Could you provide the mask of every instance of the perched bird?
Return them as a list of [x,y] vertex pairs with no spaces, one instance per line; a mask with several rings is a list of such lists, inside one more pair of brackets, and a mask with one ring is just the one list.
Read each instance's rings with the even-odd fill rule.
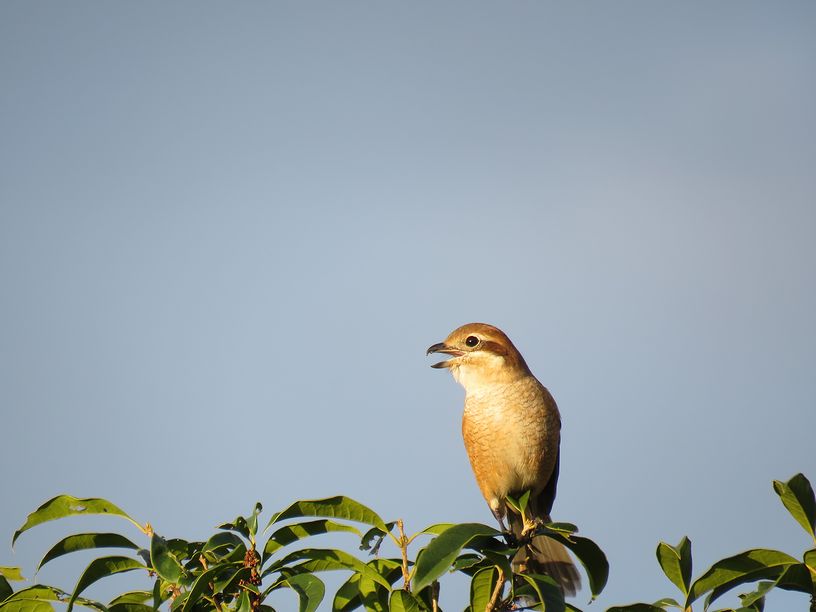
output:
[[[466,391],[462,425],[464,443],[477,483],[494,516],[505,532],[504,518],[508,519],[510,530],[517,541],[524,543],[514,559],[514,565],[520,572],[545,573],[557,581],[565,594],[574,595],[580,586],[580,577],[565,547],[551,538],[540,536],[529,538],[539,524],[548,522],[555,497],[559,470],[560,416],[556,403],[547,389],[533,376],[521,354],[501,330],[488,324],[469,323],[451,332],[445,340],[428,348],[427,353],[445,353],[452,357],[430,367],[447,368]],[[517,498],[527,490],[531,491],[526,513],[527,523],[505,501],[508,494]]]

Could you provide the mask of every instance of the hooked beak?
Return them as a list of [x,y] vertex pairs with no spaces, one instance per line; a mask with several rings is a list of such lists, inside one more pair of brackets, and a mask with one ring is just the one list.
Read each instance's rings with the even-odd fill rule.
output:
[[[456,357],[462,356],[464,352],[449,346],[442,342],[443,343],[438,343],[431,346],[427,349],[426,355],[430,355],[432,353],[444,353]],[[431,367],[437,369],[451,367],[453,359],[447,360],[433,364]]]

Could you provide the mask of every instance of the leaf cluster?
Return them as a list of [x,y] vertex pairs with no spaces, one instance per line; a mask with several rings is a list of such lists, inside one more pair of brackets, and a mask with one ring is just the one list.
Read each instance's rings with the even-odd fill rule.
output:
[[[512,561],[519,548],[513,537],[479,523],[437,524],[407,536],[402,519],[387,522],[367,506],[345,496],[297,501],[273,515],[264,528],[260,527],[261,504],[256,504],[249,514],[223,523],[206,542],[159,536],[149,524],[140,524],[120,508],[104,499],[60,495],[40,505],[14,534],[12,544],[27,530],[43,523],[72,516],[106,514],[119,517],[138,529],[138,539],[118,533],[81,532],[63,537],[46,552],[36,569],[77,551],[116,549],[120,554],[98,557],[89,563],[70,592],[40,583],[14,591],[10,583],[24,580],[19,568],[0,567],[0,612],[46,612],[57,603],[112,612],[142,612],[164,608],[174,612],[209,610],[244,612],[275,612],[268,601],[271,593],[285,589],[294,594],[300,612],[313,612],[328,598],[334,612],[348,612],[359,609],[376,611],[438,612],[441,583],[450,572],[468,576],[470,587],[465,612],[513,610],[580,611],[565,599],[556,582],[549,576],[519,573]],[[812,612],[816,612],[816,500],[809,481],[800,473],[786,482],[774,481],[774,489],[787,510],[809,535],[809,547],[799,559],[777,550],[753,549],[718,561],[694,580],[691,541],[685,537],[675,546],[660,541],[655,552],[659,565],[681,596],[609,608],[607,612],[657,612],[677,609],[689,612],[699,600],[706,612],[724,594],[744,585],[753,585],[753,590],[740,594],[740,607],[721,609],[716,612],[763,612],[766,595],[775,588],[801,592],[810,596]],[[586,571],[592,600],[605,588],[610,569],[603,551],[568,522],[539,525],[534,535],[553,539],[570,549]],[[152,577],[152,589],[127,591],[104,603],[82,596],[91,585],[110,575],[137,571]],[[348,534],[354,545],[345,549],[316,547],[312,539],[327,533]],[[328,595],[321,573],[340,570],[349,575],[333,595]],[[524,517],[529,496],[506,500],[513,509]]]
[[715,601],[723,595],[746,584],[753,585],[753,590],[739,594],[740,604],[739,608],[721,608],[715,612],[763,612],[766,595],[774,588],[800,592],[810,596],[811,611],[816,612],[816,499],[810,483],[801,472],[786,482],[774,481],[773,487],[784,506],[810,537],[808,546],[815,546],[805,551],[799,559],[780,551],[769,549],[751,549],[716,562],[696,579],[692,581],[692,553],[690,540],[684,536],[676,547],[660,541],[656,551],[658,563],[666,576],[681,593],[678,599],[667,597],[653,603],[640,603],[610,608],[607,612],[658,612],[674,609],[690,611],[694,603],[703,599],[703,610],[710,611]]

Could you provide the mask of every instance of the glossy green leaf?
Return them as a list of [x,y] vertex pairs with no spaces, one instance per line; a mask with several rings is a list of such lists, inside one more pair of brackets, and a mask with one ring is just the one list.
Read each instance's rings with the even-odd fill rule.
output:
[[535,594],[536,603],[540,603],[544,604],[544,609],[548,612],[564,612],[566,608],[563,594],[559,586],[554,579],[548,576],[529,574],[520,574],[521,578],[532,588]]
[[407,591],[400,589],[392,591],[389,603],[390,612],[423,612],[423,607],[420,602],[416,599],[414,595]]
[[448,528],[431,541],[418,558],[413,583],[414,590],[418,591],[429,585],[449,570],[453,562],[459,555],[462,549],[476,539],[501,536],[501,532],[488,526],[475,523],[465,523]]
[[455,525],[455,523],[437,523],[439,524],[434,524],[422,530],[418,534],[423,534],[438,535]]
[[27,600],[31,601],[35,600],[67,602],[69,598],[69,594],[59,589],[52,587],[38,584],[15,592],[7,599],[3,602],[4,604],[14,600]]
[[327,549],[303,549],[292,553],[273,563],[263,574],[266,575],[284,568],[297,561],[304,561],[297,567],[310,572],[341,570],[349,570],[359,573],[364,578],[368,578],[390,590],[390,583],[373,569],[355,557],[341,550]]
[[[376,527],[373,527],[361,536],[360,550],[370,550],[370,554],[375,555],[379,554],[379,549],[387,533]],[[394,522],[390,522],[386,524],[386,525],[390,533],[396,523]]]
[[652,604],[642,603],[635,603],[622,606],[616,606],[608,608],[606,612],[665,612],[664,608]]
[[740,584],[767,578],[776,578],[784,571],[787,566],[798,563],[796,559],[782,552],[764,549],[752,549],[717,562],[706,572],[692,584],[685,603],[686,608],[705,593],[713,593],[709,598],[709,603],[715,599],[721,594]]
[[374,526],[383,531],[388,531],[387,525],[374,511],[362,504],[350,498],[343,496],[334,497],[317,500],[307,500],[297,501],[284,510],[274,515],[270,520],[266,528],[277,522],[287,519],[303,517],[320,517],[344,519]]
[[246,520],[247,526],[250,534],[252,538],[257,534],[258,526],[258,516],[262,511],[262,504],[257,501],[250,516]]
[[804,555],[803,558],[805,565],[810,568],[814,575],[814,579],[816,579],[816,549],[807,551]]
[[586,571],[593,600],[600,594],[606,585],[609,574],[609,564],[605,554],[592,540],[574,535],[566,536],[557,532],[546,532],[541,535],[549,537],[561,543],[574,553]]
[[299,598],[299,612],[314,612],[318,607],[322,601],[325,594],[325,585],[319,578],[311,574],[304,573],[302,574],[295,574],[287,577],[283,580],[279,581],[281,585],[289,587],[296,592]]
[[475,567],[483,562],[484,558],[480,555],[472,553],[467,553],[461,555],[455,559],[451,566],[451,570],[461,571]]
[[233,549],[237,547],[244,546],[245,548],[245,542],[237,535],[228,531],[213,534],[202,547],[202,552],[218,551],[222,549]]
[[148,591],[130,591],[119,595],[109,602],[108,607],[114,606],[118,604],[129,604],[134,603],[139,604],[143,604],[150,600],[153,594]]
[[213,583],[212,591],[215,593],[236,593],[240,587],[239,584],[241,580],[248,580],[251,576],[251,568],[242,566],[244,564],[235,562],[225,566],[221,566],[222,571]]
[[91,562],[80,577],[68,603],[68,611],[70,612],[80,593],[93,583],[105,577],[116,574],[141,569],[149,569],[137,560],[128,557],[116,556],[97,558]]
[[518,498],[508,495],[505,500],[507,505],[511,508],[518,514],[524,516],[529,503],[530,491],[527,490]]
[[782,502],[797,522],[816,540],[816,499],[810,483],[804,475],[800,473],[794,476],[786,483],[779,481],[774,481],[773,485],[776,492],[780,497]]
[[231,522],[223,523],[217,527],[221,529],[232,531],[239,533],[249,540],[250,536],[250,531],[246,519],[242,516],[238,516]]
[[7,580],[2,576],[0,576],[0,604],[9,596],[13,593],[13,589]]
[[496,568],[491,566],[481,569],[473,575],[470,585],[470,606],[471,610],[485,611],[487,607],[498,579],[498,572]]
[[46,601],[39,599],[10,599],[0,603],[0,611],[5,612],[44,612],[53,611],[54,607]]
[[117,506],[101,498],[78,498],[67,495],[59,495],[44,503],[35,511],[28,515],[26,522],[13,534],[12,547],[21,534],[31,528],[42,523],[70,516],[94,514],[106,514],[124,517],[142,531],[141,526],[133,519]]
[[224,566],[217,566],[208,569],[200,574],[195,580],[190,588],[189,593],[182,607],[182,612],[188,612],[194,608],[196,602],[200,600],[205,593],[212,595],[212,591],[210,589],[210,585],[220,573],[225,571]]
[[816,593],[816,572],[809,570],[807,565],[803,564],[795,564],[787,567],[781,575],[777,578],[776,583],[777,587],[784,590],[801,592],[809,594]]
[[360,595],[359,586],[360,578],[359,574],[354,573],[339,587],[335,594],[332,605],[332,612],[350,612],[359,608],[363,605]]
[[155,612],[154,608],[145,604],[137,603],[117,603],[107,608],[108,612]]
[[657,559],[664,573],[669,579],[684,595],[688,595],[692,572],[692,566],[691,543],[689,539],[684,536],[676,547],[663,542],[659,543],[656,552]]
[[13,581],[24,581],[25,579],[22,575],[20,568],[16,567],[0,567],[0,576],[4,577],[6,580]]
[[330,532],[350,532],[359,536],[360,532],[357,528],[326,519],[312,521],[287,525],[277,530],[271,535],[264,548],[263,553],[263,560],[264,562],[276,551],[303,538],[323,534]]
[[101,548],[126,548],[136,550],[140,547],[127,538],[117,533],[83,533],[69,536],[61,540],[50,549],[44,556],[37,566],[37,572],[48,562],[63,555],[76,551],[83,550]]
[[758,584],[756,589],[752,592],[745,594],[739,596],[743,607],[751,606],[763,599],[767,594],[770,591],[774,588],[776,582],[770,581],[765,581]]
[[185,571],[173,550],[168,540],[154,533],[151,539],[151,545],[150,556],[153,569],[165,580],[172,583],[178,583],[185,574]]
[[683,609],[682,605],[673,598],[663,598],[653,603],[653,605],[662,608],[674,608]]
[[561,533],[567,535],[571,535],[578,532],[578,527],[572,523],[560,522],[554,522],[552,523],[548,523],[544,525],[544,529]]

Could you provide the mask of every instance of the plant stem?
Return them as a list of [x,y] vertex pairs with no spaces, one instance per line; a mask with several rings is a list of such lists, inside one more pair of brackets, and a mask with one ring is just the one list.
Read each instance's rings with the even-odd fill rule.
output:
[[404,530],[404,524],[402,519],[397,519],[396,523],[399,531],[399,546],[401,551],[402,563],[402,571],[404,583],[404,590],[410,592],[410,575],[408,567],[408,561],[407,548],[410,541],[405,535]]
[[498,568],[498,579],[493,591],[490,599],[485,609],[485,612],[493,612],[496,608],[502,592],[505,579],[505,575],[501,568]]

